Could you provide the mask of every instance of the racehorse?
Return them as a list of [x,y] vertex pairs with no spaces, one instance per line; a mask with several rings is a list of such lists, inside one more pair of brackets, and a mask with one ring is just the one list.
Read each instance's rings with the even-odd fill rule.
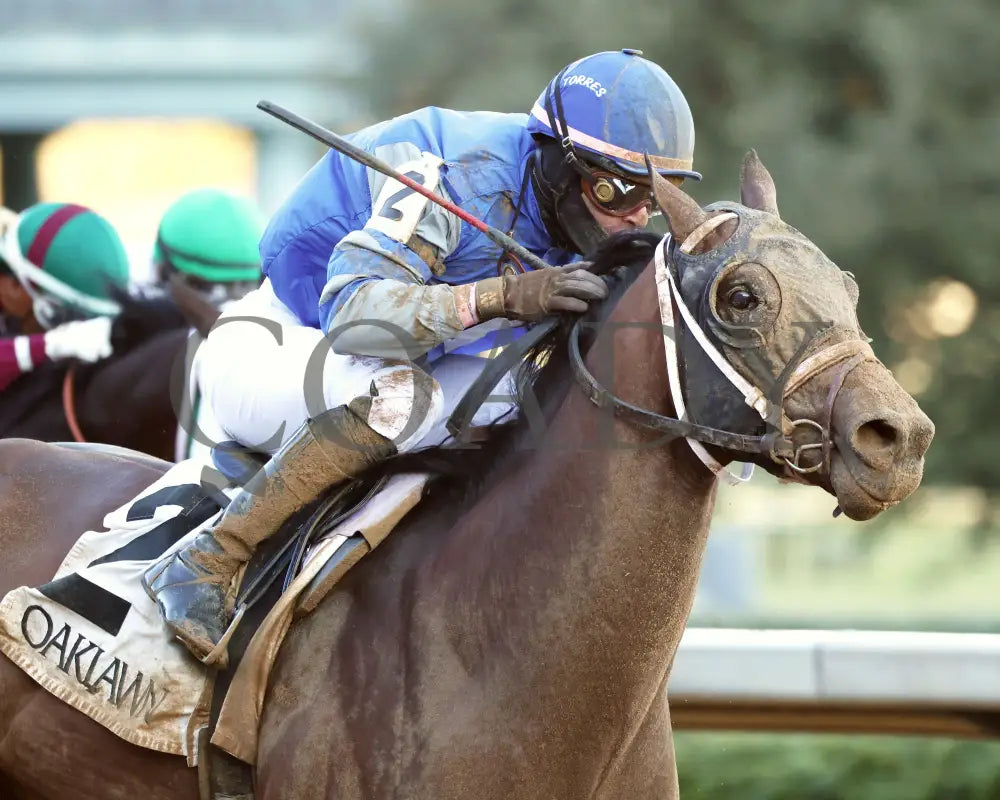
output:
[[[779,220],[773,182],[754,154],[744,162],[740,204],[701,208],[681,190],[655,179],[655,194],[673,235],[663,261],[705,336],[723,357],[716,366],[682,327],[682,397],[674,396],[662,361],[674,344],[664,334],[649,235],[637,233],[597,256],[595,270],[622,263],[645,265],[628,288],[613,293],[606,319],[576,359],[579,330],[564,324],[553,333],[528,385],[547,424],[528,412],[493,430],[481,448],[438,448],[404,456],[381,471],[436,471],[423,503],[312,612],[289,630],[270,679],[256,758],[258,798],[458,800],[468,798],[676,798],[678,790],[666,689],[673,660],[692,602],[719,481],[702,461],[752,461],[781,479],[793,479],[825,489],[851,519],[867,519],[907,498],[918,486],[934,426],[870,351],[855,314],[856,285],[799,232]],[[135,748],[53,698],[11,664],[0,659],[0,790],[5,798],[195,798],[197,780],[181,759]],[[0,442],[0,591],[47,582],[74,538],[159,475],[163,467],[20,441]],[[721,378],[723,365],[762,390],[781,410],[773,426],[750,421]],[[658,282],[669,303],[680,306],[668,282]],[[700,456],[685,436],[707,443]]]
[[93,364],[49,362],[18,378],[0,396],[0,438],[33,438],[50,442],[76,439],[116,445],[173,461],[177,427],[178,391],[171,392],[171,382],[183,379],[183,354],[190,326],[206,333],[219,313],[210,304],[176,288],[169,296],[142,299],[115,295],[123,310],[115,327],[114,355]]

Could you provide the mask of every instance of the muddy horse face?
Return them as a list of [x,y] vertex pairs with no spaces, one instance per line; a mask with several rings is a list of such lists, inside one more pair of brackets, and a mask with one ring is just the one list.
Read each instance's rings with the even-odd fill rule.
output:
[[[684,302],[710,343],[743,380],[726,381],[689,326],[676,326],[677,354],[684,371],[684,399],[688,417],[694,422],[756,437],[769,429],[785,444],[784,450],[753,456],[754,461],[781,478],[820,486],[836,496],[841,509],[852,519],[866,520],[907,498],[921,482],[924,455],[935,433],[933,424],[872,351],[857,319],[858,286],[851,274],[838,268],[815,244],[779,217],[773,180],[752,150],[742,164],[741,203],[718,203],[703,210],[685,193],[652,173],[655,197],[670,226],[669,264]],[[761,396],[753,403],[755,389]]]

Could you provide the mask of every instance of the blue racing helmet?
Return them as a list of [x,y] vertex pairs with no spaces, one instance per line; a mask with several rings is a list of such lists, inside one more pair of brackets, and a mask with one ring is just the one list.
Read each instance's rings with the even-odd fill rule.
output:
[[701,180],[701,175],[693,169],[695,131],[691,110],[679,87],[661,67],[643,57],[640,50],[624,49],[598,53],[580,59],[565,67],[547,86],[531,109],[528,127],[529,133],[550,137],[560,143],[567,157],[581,156],[584,160],[633,175],[647,175],[644,153],[662,175]]
[[700,181],[701,175],[692,169],[695,134],[691,111],[680,89],[661,67],[641,57],[641,50],[625,49],[594,54],[569,64],[551,81],[533,105],[526,128],[539,143],[530,174],[543,221],[556,245],[583,254],[591,253],[607,236],[606,230],[594,216],[587,203],[606,214],[625,217],[652,201],[645,155],[662,176],[677,184],[689,177]]

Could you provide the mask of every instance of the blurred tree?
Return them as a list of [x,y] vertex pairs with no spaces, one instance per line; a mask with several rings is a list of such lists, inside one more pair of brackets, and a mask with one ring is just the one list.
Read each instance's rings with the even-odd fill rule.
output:
[[594,51],[637,46],[674,76],[687,95],[699,129],[696,163],[707,179],[690,190],[701,202],[736,197],[738,163],[747,147],[756,147],[775,178],[785,219],[805,232],[841,266],[857,274],[862,288],[860,317],[879,353],[937,423],[937,439],[928,456],[928,480],[993,487],[1000,483],[1000,460],[993,458],[1000,422],[994,418],[995,386],[1000,376],[1000,227],[992,221],[1000,194],[1000,97],[993,77],[1000,73],[1000,32],[993,0],[969,0],[957,5],[928,0],[848,0],[826,4],[795,0],[748,3],[735,0],[690,0],[661,3],[639,0],[623,6],[591,0],[501,0],[488,4],[456,4],[448,0],[411,0],[390,23],[371,31],[374,59],[364,89],[380,117],[425,105],[527,111],[544,84],[568,61]]

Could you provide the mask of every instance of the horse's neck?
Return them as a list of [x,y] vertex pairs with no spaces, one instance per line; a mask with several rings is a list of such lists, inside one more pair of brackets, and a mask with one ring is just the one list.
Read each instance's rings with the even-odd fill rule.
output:
[[[523,467],[493,488],[455,530],[441,557],[453,563],[458,557],[471,567],[462,579],[454,581],[447,614],[495,615],[473,634],[497,640],[481,652],[509,654],[523,680],[544,679],[551,707],[574,708],[601,698],[602,715],[622,714],[621,726],[640,721],[661,689],[691,606],[715,495],[713,479],[682,441],[654,444],[658,435],[612,420],[610,412],[599,410],[574,386],[536,451]],[[602,354],[614,347],[614,390],[633,404],[662,413],[671,412],[653,279],[648,270],[621,301],[611,321],[655,323],[642,328],[604,329],[587,361],[600,378]],[[580,725],[592,722],[580,708]]]
[[76,412],[85,435],[89,439],[127,447],[169,460],[173,460],[173,445],[176,429],[176,419],[171,392],[171,373],[179,367],[178,360],[187,339],[187,328],[165,330],[110,358],[81,369]]
[[15,437],[45,438],[45,431],[50,428],[62,431],[65,427],[62,417],[59,394],[65,371],[65,366],[49,362],[41,365],[31,372],[23,374],[0,394],[0,438]]

